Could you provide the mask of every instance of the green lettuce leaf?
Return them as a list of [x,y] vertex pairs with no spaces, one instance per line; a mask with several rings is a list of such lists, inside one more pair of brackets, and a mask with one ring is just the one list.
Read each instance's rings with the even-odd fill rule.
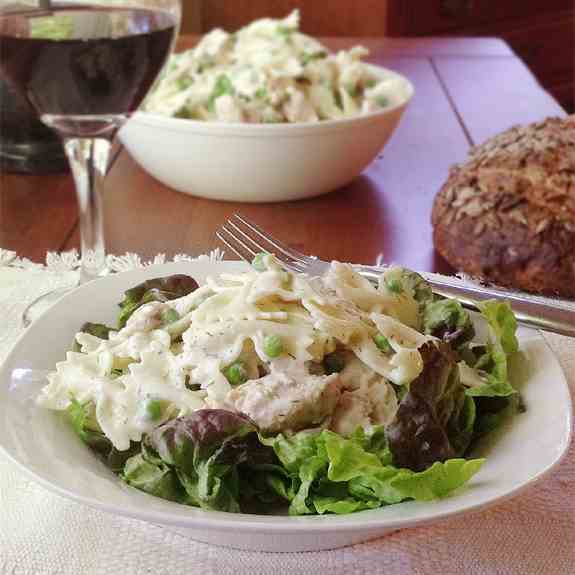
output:
[[386,468],[374,473],[357,477],[351,482],[350,491],[360,497],[375,499],[387,504],[395,504],[407,499],[411,499],[419,501],[427,501],[444,497],[463,485],[474,475],[478,472],[484,461],[483,459],[466,460],[462,459],[451,459],[444,462],[437,462],[424,471],[416,472],[406,469]]
[[377,455],[365,450],[360,443],[352,440],[342,440],[338,434],[328,431],[324,431],[322,435],[329,463],[327,476],[329,480],[337,482],[344,481],[348,481],[359,475],[370,473],[372,471],[381,468],[382,464]]
[[412,499],[424,501],[445,496],[466,483],[481,467],[483,460],[450,459],[444,462],[437,462],[427,469],[420,472],[395,467],[389,464],[389,450],[382,446],[382,430],[377,428],[372,433],[358,431],[346,439],[330,431],[315,432],[303,431],[287,437],[280,434],[272,438],[259,438],[268,445],[273,446],[277,456],[291,478],[293,489],[281,492],[290,501],[289,514],[296,515],[318,513],[348,513]]
[[155,462],[147,461],[142,453],[133,456],[127,460],[123,469],[122,477],[129,485],[153,495],[172,501],[183,502],[185,494],[185,492],[181,487],[176,474],[171,468],[160,462]]
[[127,321],[137,308],[145,304],[153,301],[164,302],[176,299],[184,296],[194,291],[198,288],[197,282],[189,276],[177,274],[174,275],[147,280],[128,290],[124,294],[124,299],[118,304],[121,309],[118,321],[119,328],[124,327]]
[[372,509],[380,506],[379,501],[365,501],[351,497],[340,499],[333,497],[327,497],[317,496],[313,498],[313,506],[318,514],[330,513],[339,514],[346,514],[366,509]]
[[469,313],[463,307],[459,301],[452,299],[439,299],[435,301],[427,302],[423,311],[423,332],[434,336],[451,344],[452,347],[457,348],[474,338],[475,332]]
[[519,392],[506,397],[488,396],[479,396],[474,398],[477,415],[474,430],[474,440],[500,427],[506,420],[515,415],[524,411],[524,407]]
[[487,321],[498,343],[503,351],[509,355],[518,351],[518,341],[516,337],[517,322],[509,303],[505,301],[490,300],[477,304],[482,314]]
[[110,469],[116,473],[120,473],[123,469],[126,461],[132,456],[139,451],[139,443],[132,442],[129,449],[124,451],[117,450],[101,430],[96,420],[94,403],[89,402],[81,403],[72,397],[71,402],[66,412],[69,420],[75,432],[85,444],[89,446],[96,454]]
[[518,342],[515,334],[517,326],[516,320],[509,303],[493,300],[489,300],[478,305],[483,316],[488,322],[490,333],[490,339],[484,347],[483,352],[472,367],[482,374],[486,380],[484,384],[467,389],[466,394],[473,397],[506,397],[516,393],[509,380],[508,365],[510,356],[518,351]]
[[[104,324],[87,322],[82,325],[79,332],[86,333],[92,335],[101,339],[107,340],[111,331],[114,331],[114,328],[109,327]],[[72,351],[77,352],[81,352],[81,347],[75,340],[72,347]]]
[[402,470],[394,477],[390,479],[391,486],[399,492],[403,498],[408,498],[420,501],[426,501],[444,497],[466,483],[472,476],[476,474],[484,463],[483,459],[466,460],[462,459],[452,459],[444,462],[437,462],[427,469],[419,473],[415,473],[408,470]]
[[[156,465],[160,470],[152,471],[147,464],[140,474],[146,478],[151,477],[151,481],[130,482],[135,486],[145,491],[150,486],[155,489],[156,481],[162,480],[168,469],[172,471],[185,493],[184,503],[204,508],[233,512],[240,512],[240,477],[243,466],[270,464],[276,464],[277,460],[272,449],[259,442],[255,425],[247,416],[220,409],[201,409],[187,416],[174,419],[159,426],[146,436],[142,444],[142,458],[138,462]],[[134,471],[129,476],[124,469],[124,478],[134,477]]]
[[403,289],[412,293],[414,298],[419,304],[424,305],[428,302],[432,301],[434,297],[432,289],[428,282],[419,274],[409,269],[401,268],[401,273],[400,280]]
[[289,475],[281,465],[275,464],[253,464],[240,466],[239,482],[240,503],[243,512],[251,512],[268,513],[270,506],[278,507],[292,500],[295,495],[292,489],[292,482]]

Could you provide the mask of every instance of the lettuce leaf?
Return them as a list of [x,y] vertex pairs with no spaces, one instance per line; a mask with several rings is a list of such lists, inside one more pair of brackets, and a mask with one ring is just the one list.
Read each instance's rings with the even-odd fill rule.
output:
[[122,477],[129,485],[153,495],[172,501],[183,502],[185,493],[182,489],[175,472],[168,466],[160,462],[147,461],[142,453],[135,455],[126,461],[123,471]]
[[518,342],[516,336],[517,321],[508,302],[493,300],[489,300],[478,305],[483,316],[488,322],[490,334],[490,338],[484,348],[484,352],[477,358],[475,363],[472,367],[484,376],[486,382],[481,385],[467,389],[466,394],[473,397],[506,397],[516,393],[509,380],[508,365],[510,356],[518,351]]
[[395,419],[386,427],[386,435],[393,458],[394,465],[422,472],[436,462],[462,456],[469,444],[473,435],[474,411],[473,407],[465,397],[465,388],[461,383],[455,357],[448,344],[428,342],[419,348],[424,364],[422,372],[409,386],[409,390],[401,399]]
[[128,290],[124,294],[124,299],[118,304],[121,309],[118,321],[119,328],[124,327],[127,321],[137,308],[145,304],[153,301],[164,302],[182,297],[194,291],[199,287],[196,281],[189,276],[178,274],[147,280]]
[[414,298],[419,304],[424,305],[428,302],[432,301],[434,297],[432,289],[428,282],[418,273],[408,269],[401,268],[401,272],[400,281],[403,288],[412,293]]
[[516,337],[517,322],[509,303],[505,301],[489,300],[479,304],[478,306],[483,316],[487,321],[492,331],[496,341],[507,355],[518,351],[518,341]]
[[95,416],[95,410],[94,405],[90,402],[81,403],[71,396],[71,402],[66,412],[69,420],[75,432],[85,444],[89,446],[104,463],[115,473],[120,473],[123,469],[126,461],[132,456],[139,451],[139,444],[132,442],[129,449],[124,451],[118,451],[111,442],[100,429]]
[[328,497],[316,496],[313,500],[313,504],[315,509],[318,514],[330,513],[339,514],[346,514],[362,510],[375,508],[380,506],[379,502],[375,500],[371,501],[369,500],[365,501],[360,499],[355,499],[352,497],[348,497],[344,499],[339,499],[335,497]]
[[423,332],[434,336],[451,344],[453,348],[457,348],[471,340],[475,336],[475,331],[469,314],[463,307],[459,301],[452,299],[439,299],[434,301],[426,303],[423,312]]
[[319,432],[302,431],[287,438],[281,434],[272,438],[260,438],[265,444],[273,446],[276,454],[291,478],[293,489],[283,492],[290,501],[289,514],[294,515],[320,513],[348,513],[412,499],[424,501],[445,496],[466,483],[481,467],[483,460],[450,459],[444,462],[437,462],[427,469],[421,472],[398,468],[389,464],[389,450],[382,447],[383,428],[376,428],[371,432],[358,431],[347,439],[327,430]]
[[342,441],[340,436],[330,431],[324,431],[322,435],[329,463],[327,476],[329,480],[337,482],[344,481],[349,481],[355,477],[370,473],[380,468],[383,465],[377,455],[365,450],[360,444],[355,441]]
[[402,470],[394,477],[390,479],[391,486],[398,491],[403,498],[409,498],[419,501],[427,501],[444,497],[463,485],[478,472],[485,460],[481,459],[466,460],[460,459],[451,459],[444,462],[437,462],[423,472],[417,473],[407,470]]
[[[79,331],[83,333],[87,333],[101,339],[107,340],[111,331],[114,331],[114,328],[98,323],[87,322],[82,325]],[[72,351],[80,353],[81,349],[81,346],[74,340]]]
[[123,477],[130,484],[144,491],[155,494],[175,477],[184,493],[183,503],[209,509],[236,512],[240,512],[240,476],[243,465],[274,464],[278,462],[272,450],[258,441],[256,425],[247,416],[220,409],[201,409],[188,416],[180,417],[162,424],[145,437],[140,455],[125,466]]

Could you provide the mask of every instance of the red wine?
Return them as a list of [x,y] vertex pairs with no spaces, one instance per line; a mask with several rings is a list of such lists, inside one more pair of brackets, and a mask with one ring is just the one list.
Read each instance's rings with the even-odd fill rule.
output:
[[154,10],[88,6],[57,5],[50,11],[33,10],[0,16],[0,68],[12,85],[24,95],[44,119],[48,116],[75,116],[78,121],[85,115],[126,115],[137,108],[147,93],[169,55],[176,29],[175,21],[169,13]]

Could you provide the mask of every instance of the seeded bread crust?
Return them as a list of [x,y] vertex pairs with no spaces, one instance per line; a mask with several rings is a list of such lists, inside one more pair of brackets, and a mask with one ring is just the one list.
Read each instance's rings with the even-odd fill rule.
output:
[[526,126],[512,128],[472,149],[466,162],[452,168],[448,179],[435,198],[432,214],[435,249],[456,269],[491,282],[527,291],[575,298],[575,117],[566,120],[554,118]]

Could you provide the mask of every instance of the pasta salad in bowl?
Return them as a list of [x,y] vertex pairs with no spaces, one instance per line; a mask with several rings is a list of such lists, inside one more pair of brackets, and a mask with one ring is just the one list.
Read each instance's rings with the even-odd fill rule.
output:
[[255,21],[233,34],[217,28],[202,38],[198,45],[191,49],[172,55],[156,87],[146,100],[144,111],[172,117],[196,120],[241,123],[301,123],[340,119],[380,111],[402,101],[405,87],[399,77],[393,75],[381,76],[370,66],[361,60],[370,52],[359,45],[333,54],[319,41],[299,31],[299,12],[295,11],[283,20],[263,19]]
[[160,182],[179,191],[213,199],[254,202],[284,201],[310,197],[332,191],[356,178],[376,156],[392,135],[414,93],[413,84],[399,73],[363,61],[369,52],[360,45],[332,54],[322,43],[299,31],[299,14],[295,12],[285,19],[259,19],[233,34],[217,29],[205,35],[195,47],[173,55],[155,88],[146,100],[142,111],[134,115],[119,133],[122,141],[136,160]]

